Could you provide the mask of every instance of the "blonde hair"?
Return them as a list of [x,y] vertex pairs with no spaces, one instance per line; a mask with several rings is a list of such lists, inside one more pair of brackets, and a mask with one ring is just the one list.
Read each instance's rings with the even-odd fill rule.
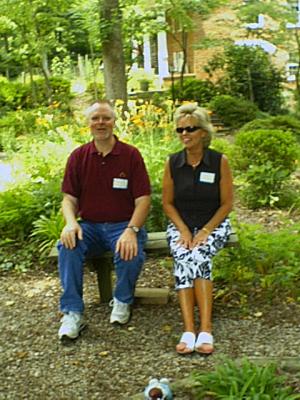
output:
[[180,119],[184,117],[189,116],[193,117],[197,122],[198,126],[207,132],[207,134],[203,140],[203,144],[205,148],[209,147],[211,142],[213,133],[214,133],[214,129],[209,116],[207,110],[193,103],[189,103],[181,106],[177,109],[174,116],[174,120],[176,125]]
[[84,112],[84,114],[88,121],[89,117],[90,119],[91,114],[98,110],[102,105],[108,105],[110,108],[112,112],[113,117],[115,120],[115,112],[113,106],[109,100],[99,100],[87,108]]

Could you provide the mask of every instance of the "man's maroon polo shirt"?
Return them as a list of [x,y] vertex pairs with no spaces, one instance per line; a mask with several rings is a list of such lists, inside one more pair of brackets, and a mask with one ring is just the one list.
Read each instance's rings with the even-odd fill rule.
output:
[[135,207],[134,200],[140,196],[149,195],[151,191],[149,178],[140,152],[134,147],[117,140],[115,145],[110,153],[104,157],[97,150],[93,141],[74,150],[69,157],[62,186],[62,192],[69,194],[75,197],[79,200],[79,214],[82,219],[94,222],[119,222],[129,220],[133,213]]

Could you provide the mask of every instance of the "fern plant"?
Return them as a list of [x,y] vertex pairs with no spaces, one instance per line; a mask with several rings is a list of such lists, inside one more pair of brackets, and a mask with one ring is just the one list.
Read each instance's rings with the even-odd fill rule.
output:
[[55,244],[59,238],[59,237],[64,225],[64,220],[61,212],[52,211],[49,217],[45,216],[46,215],[41,215],[38,220],[34,221],[33,224],[34,228],[30,236],[34,238],[34,240],[38,245],[39,252],[43,255],[48,254],[50,250]]

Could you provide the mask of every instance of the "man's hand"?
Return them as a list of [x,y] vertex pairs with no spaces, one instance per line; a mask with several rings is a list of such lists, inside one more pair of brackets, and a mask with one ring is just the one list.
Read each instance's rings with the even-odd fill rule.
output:
[[116,252],[119,252],[120,254],[121,259],[128,261],[132,260],[138,253],[138,244],[137,240],[136,233],[134,232],[130,229],[125,229],[121,236],[119,238],[116,244]]
[[66,248],[71,249],[75,248],[76,244],[76,239],[82,240],[83,238],[83,233],[81,227],[78,223],[79,222],[76,222],[72,223],[66,224],[61,233],[61,234],[60,238],[61,242]]

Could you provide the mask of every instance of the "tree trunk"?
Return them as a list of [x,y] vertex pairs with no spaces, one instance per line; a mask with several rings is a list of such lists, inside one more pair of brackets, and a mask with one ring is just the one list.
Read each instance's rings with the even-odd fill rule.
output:
[[93,78],[93,85],[94,99],[95,101],[99,100],[98,96],[97,79],[97,73],[95,65],[95,57],[93,45],[91,40],[89,40],[89,46],[90,50],[91,62]]
[[30,59],[29,61],[28,59],[28,68],[30,77],[31,93],[32,91],[33,104],[36,105],[37,105],[37,96],[35,83],[33,77],[33,70]]
[[297,45],[298,55],[298,61],[297,59],[298,65],[296,73],[296,86],[297,100],[299,104],[300,94],[300,67],[299,69],[300,61],[300,39],[299,34],[297,29],[295,29],[295,37]]
[[[8,37],[5,33],[4,35],[4,42],[5,52],[8,59],[9,57],[9,48]],[[10,67],[6,66],[5,71],[6,78],[9,79],[10,77],[9,68]]]
[[50,82],[50,73],[48,65],[48,56],[46,51],[45,50],[42,54],[42,58],[41,62],[42,70],[45,80],[46,90],[46,95],[48,99],[48,102],[51,103],[52,99],[52,88]]
[[248,66],[247,71],[248,84],[249,94],[249,100],[253,102],[255,101],[253,87],[251,72],[249,67]]
[[184,31],[184,28],[182,31],[181,37],[182,35],[182,42],[181,42],[183,54],[183,62],[182,67],[180,73],[180,91],[184,90],[183,89],[184,81],[184,76],[187,63],[187,49],[188,37],[188,33]]
[[101,21],[100,26],[104,69],[104,80],[106,93],[106,97],[111,100],[115,100],[120,99],[124,101],[125,108],[127,104],[127,88],[125,68],[125,60],[123,51],[122,28],[122,14],[120,9],[118,0],[99,0]]

